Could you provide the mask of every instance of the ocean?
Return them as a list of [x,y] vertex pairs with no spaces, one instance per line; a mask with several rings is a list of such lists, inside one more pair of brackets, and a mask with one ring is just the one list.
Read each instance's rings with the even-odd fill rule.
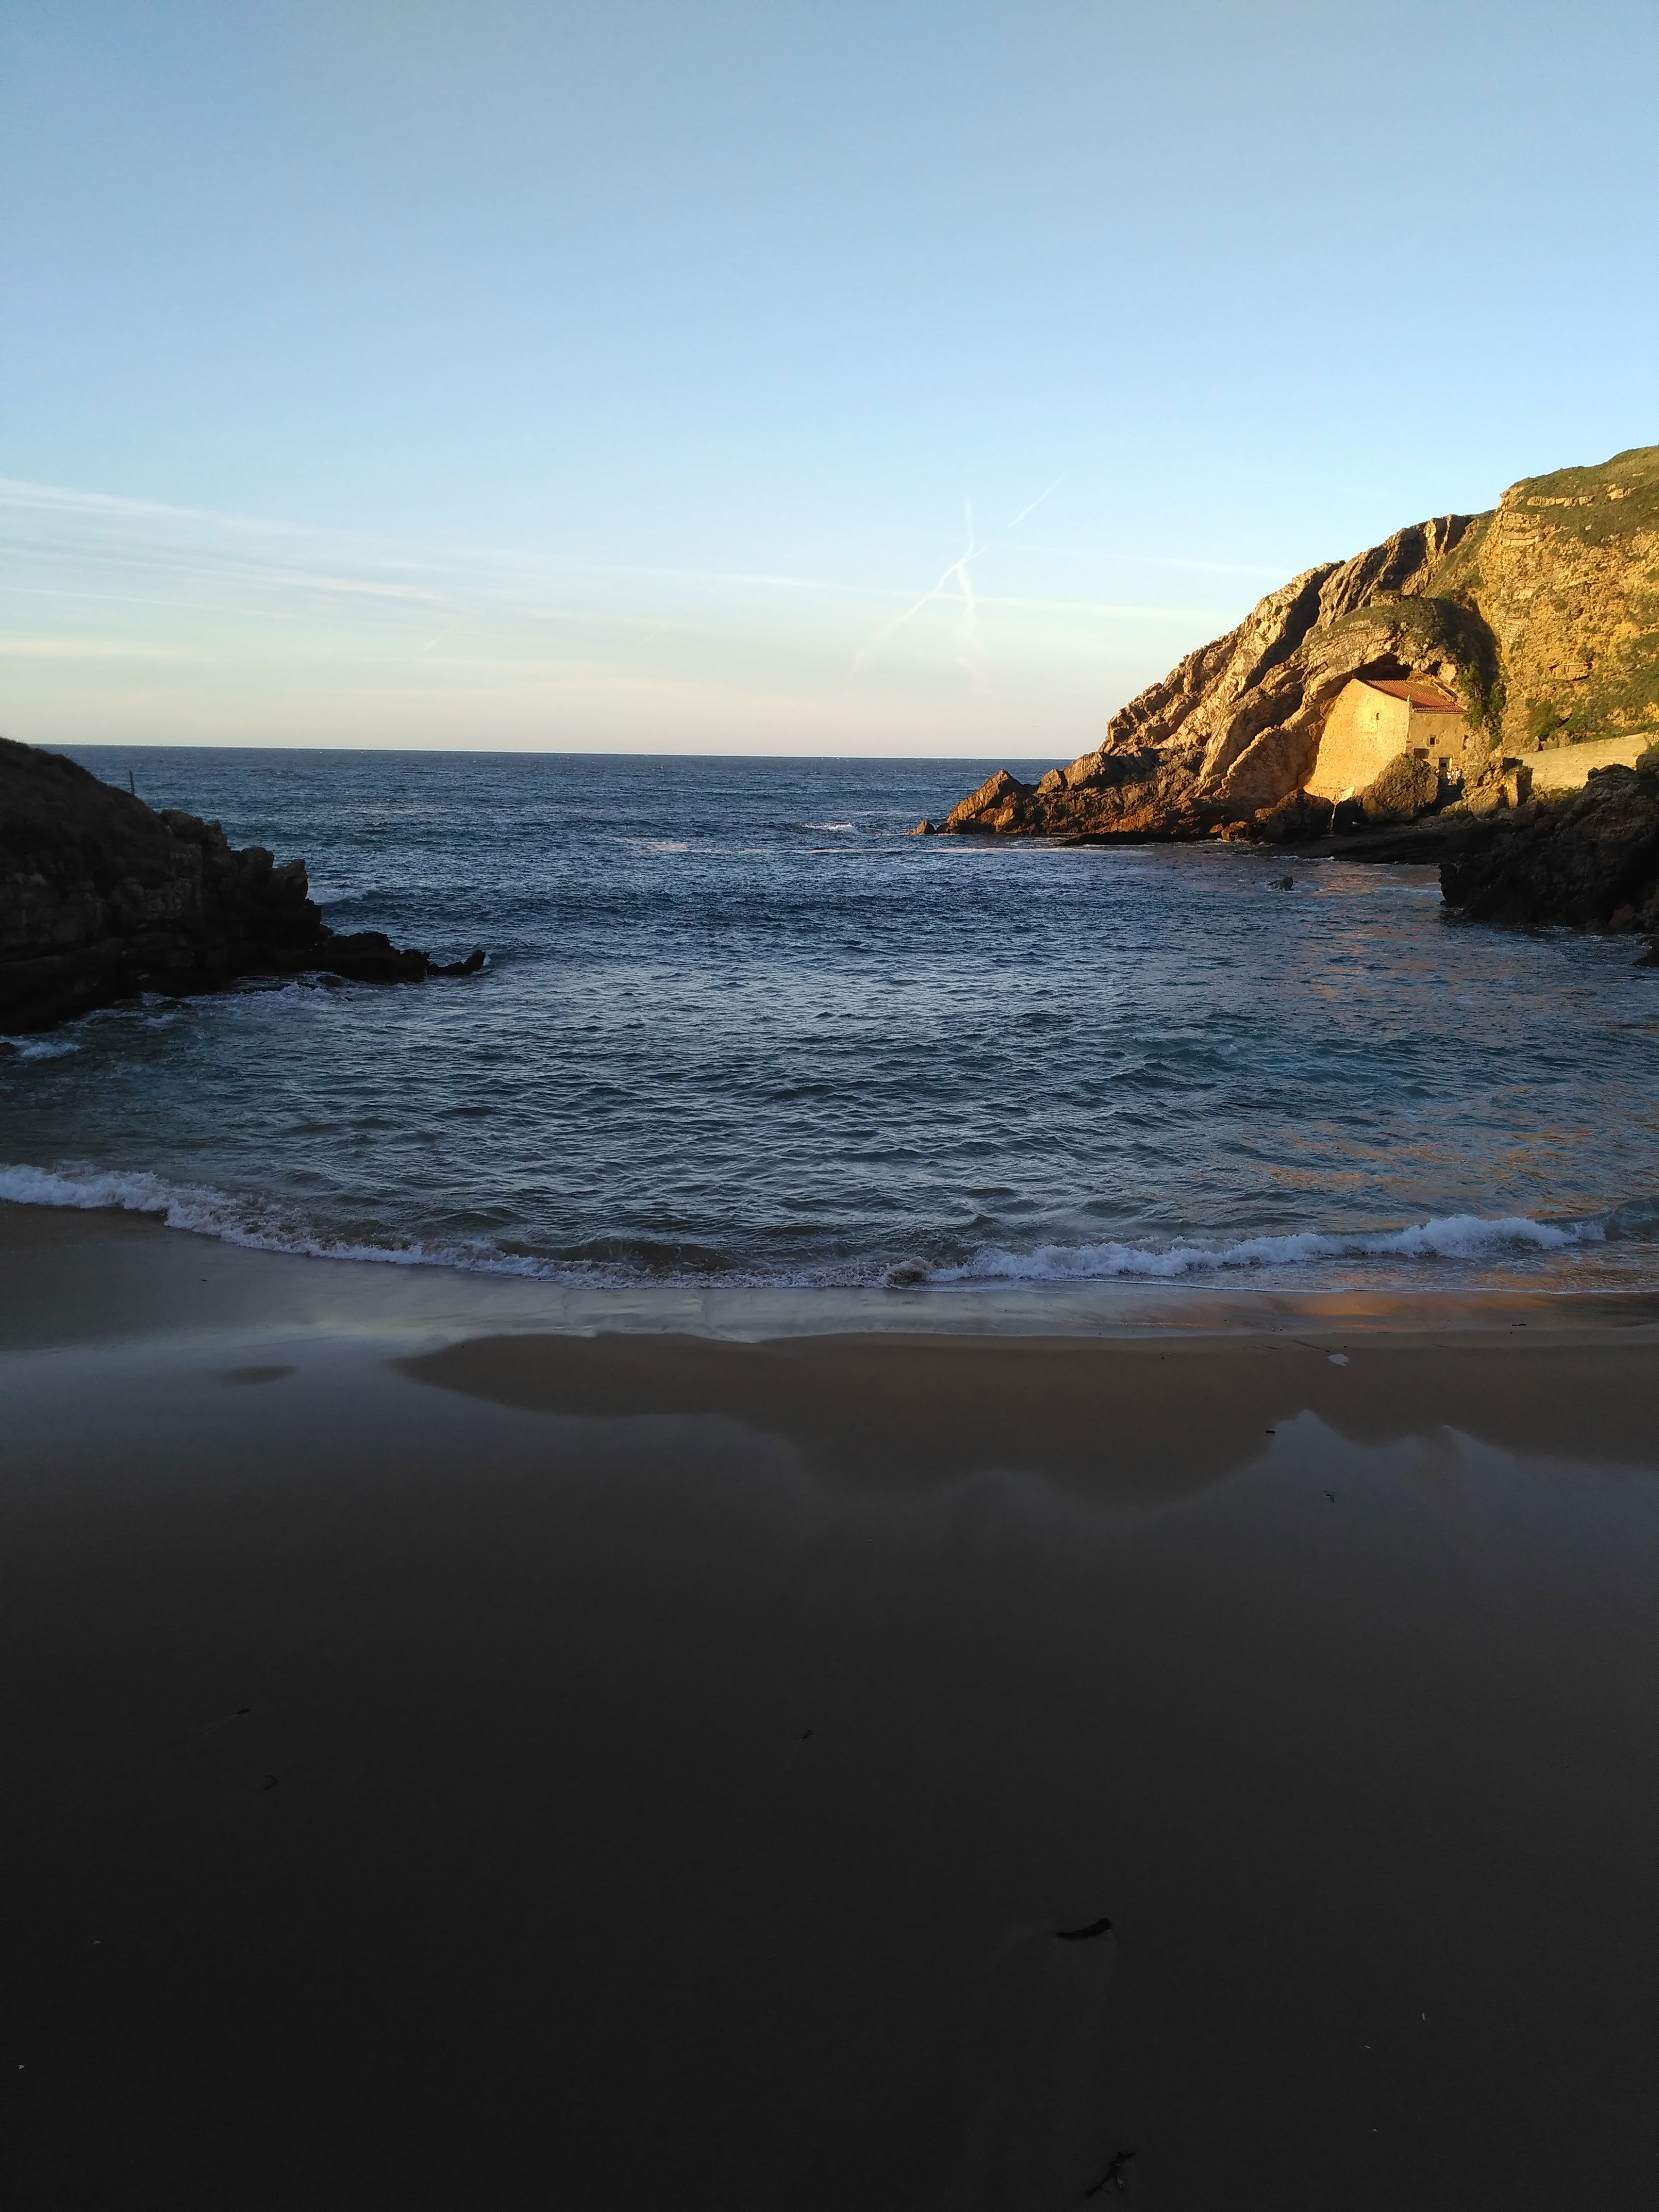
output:
[[1218,848],[1079,848],[908,836],[991,772],[987,762],[98,748],[74,755],[106,780],[222,822],[232,841],[303,856],[326,919],[453,957],[483,945],[489,962],[476,980],[382,989],[307,978],[103,1011],[51,1035],[0,1046],[0,1197],[149,1210],[185,1229],[272,1249],[608,1284],[882,1285],[890,1279],[1030,1287],[1145,1281],[1197,1287],[1636,1288],[1659,1285],[1659,973],[1638,969],[1632,941],[1493,930],[1448,915],[1433,872]]

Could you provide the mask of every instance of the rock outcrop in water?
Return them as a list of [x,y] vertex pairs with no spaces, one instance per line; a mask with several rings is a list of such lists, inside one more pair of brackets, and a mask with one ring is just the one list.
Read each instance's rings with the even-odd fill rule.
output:
[[252,975],[317,970],[360,982],[396,982],[476,972],[484,963],[482,951],[447,966],[434,963],[424,951],[397,949],[380,933],[335,933],[311,900],[302,860],[277,865],[264,848],[232,848],[219,825],[176,810],[160,813],[63,757],[0,738],[0,1030],[34,1030],[144,990],[192,994]]
[[[1634,769],[1614,766],[1595,770],[1581,792],[1556,805],[1537,800],[1469,828],[1467,842],[1441,865],[1442,889],[1447,902],[1472,919],[1512,924],[1552,923],[1616,932],[1646,932],[1659,939],[1659,756],[1658,750]],[[1659,965],[1659,944],[1648,958]]]
[[[1472,726],[1489,736],[1500,785],[1505,757],[1533,748],[1659,730],[1659,447],[1631,451],[1599,467],[1571,469],[1513,485],[1495,511],[1418,523],[1348,562],[1312,568],[1268,596],[1231,633],[1199,650],[1111,717],[1102,746],[1029,785],[1002,771],[955,807],[939,827],[945,832],[1154,840],[1226,834],[1297,838],[1329,833],[1334,808],[1306,793],[1327,713],[1351,679],[1429,678],[1459,695]],[[1371,819],[1391,811],[1380,797]]]

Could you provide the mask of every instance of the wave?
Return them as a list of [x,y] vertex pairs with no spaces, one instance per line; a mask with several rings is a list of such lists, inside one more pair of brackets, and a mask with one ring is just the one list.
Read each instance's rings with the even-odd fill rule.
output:
[[396,1266],[439,1267],[590,1287],[724,1285],[737,1288],[965,1287],[998,1283],[1070,1286],[1127,1278],[1170,1282],[1208,1273],[1309,1268],[1343,1261],[1473,1261],[1560,1252],[1611,1242],[1650,1241],[1659,1226],[1659,1207],[1634,1204],[1584,1220],[1554,1222],[1522,1216],[1434,1218],[1399,1229],[1340,1234],[1305,1231],[1209,1244],[1185,1239],[1160,1249],[1113,1242],[1079,1245],[1048,1244],[1024,1253],[988,1247],[954,1266],[873,1258],[787,1269],[715,1265],[713,1253],[701,1254],[702,1263],[647,1265],[617,1255],[579,1252],[555,1257],[507,1252],[487,1239],[433,1246],[414,1237],[373,1244],[328,1233],[266,1200],[234,1197],[210,1187],[170,1183],[149,1172],[0,1164],[0,1201],[83,1210],[122,1210],[157,1217],[167,1226],[252,1249]]
[[[104,1026],[136,1025],[147,1031],[169,1027],[179,1019],[183,1002],[160,992],[147,992],[113,1005],[94,1007],[66,1021],[49,1034],[0,1035],[0,1055],[7,1054],[23,1062],[46,1061],[79,1053],[91,1034]],[[222,995],[245,996],[251,991],[290,987],[288,981],[277,987],[263,978],[257,982],[243,981]]]
[[170,1184],[147,1171],[52,1170],[17,1164],[0,1166],[0,1202],[91,1211],[121,1210],[158,1217],[165,1225],[246,1249],[322,1259],[447,1269],[589,1288],[638,1288],[643,1282],[669,1287],[809,1288],[821,1284],[866,1285],[883,1279],[884,1267],[866,1266],[831,1274],[767,1272],[760,1269],[651,1267],[574,1255],[556,1258],[511,1253],[484,1241],[432,1247],[412,1237],[396,1243],[366,1243],[319,1231],[264,1200],[232,1197],[210,1187]]
[[0,1047],[18,1059],[26,1061],[43,1060],[62,1057],[79,1051],[81,1048],[79,1039],[61,1035],[35,1036],[0,1036]]
[[1180,1241],[1162,1249],[1111,1242],[1079,1246],[1049,1245],[1023,1253],[989,1248],[957,1267],[934,1269],[928,1279],[934,1283],[988,1281],[1070,1282],[1130,1277],[1171,1280],[1201,1272],[1295,1267],[1322,1261],[1373,1258],[1468,1261],[1498,1258],[1506,1253],[1555,1252],[1607,1240],[1608,1217],[1560,1224],[1522,1216],[1493,1218],[1462,1214],[1427,1220],[1396,1230],[1340,1234],[1311,1231],[1254,1237],[1219,1245]]
[[169,1184],[146,1171],[55,1171],[22,1165],[0,1166],[0,1201],[81,1210],[121,1210],[159,1217],[166,1225],[248,1249],[330,1259],[354,1260],[394,1265],[441,1267],[533,1278],[579,1275],[586,1272],[479,1246],[431,1249],[414,1238],[393,1244],[367,1244],[321,1235],[264,1200],[234,1198],[209,1187]]

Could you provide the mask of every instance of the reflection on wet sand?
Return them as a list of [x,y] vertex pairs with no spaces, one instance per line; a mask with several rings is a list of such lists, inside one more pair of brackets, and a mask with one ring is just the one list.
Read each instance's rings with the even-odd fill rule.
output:
[[1200,1489],[1263,1457],[1267,1440],[1296,1414],[1315,1414],[1340,1437],[1375,1444],[1455,1431],[1508,1449],[1613,1464],[1647,1463],[1659,1433],[1659,1359],[1631,1358],[1635,1340],[1626,1331],[1549,1330],[1546,1323],[1517,1346],[1492,1332],[1329,1335],[1325,1342],[1266,1333],[1052,1340],[842,1335],[748,1344],[675,1335],[491,1335],[454,1344],[400,1363],[412,1378],[507,1405],[592,1419],[718,1418],[787,1440],[818,1473],[894,1492],[927,1489],[989,1468],[1027,1471],[1103,1502],[1147,1506]]

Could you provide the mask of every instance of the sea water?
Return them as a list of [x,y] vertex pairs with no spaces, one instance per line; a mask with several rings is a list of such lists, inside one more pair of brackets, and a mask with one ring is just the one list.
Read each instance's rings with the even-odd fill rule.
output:
[[307,977],[185,1000],[150,998],[0,1048],[0,1197],[145,1208],[187,1228],[273,1248],[517,1272],[584,1283],[882,1284],[894,1269],[939,1283],[1638,1286],[1659,1284],[1659,971],[1637,968],[1635,942],[1468,925],[1445,910],[1433,869],[1358,865],[1219,846],[1098,848],[908,835],[989,773],[987,763],[106,748],[75,756],[107,781],[222,822],[230,840],[304,858],[327,921],[453,957],[482,945],[489,961],[474,980],[383,988]]

